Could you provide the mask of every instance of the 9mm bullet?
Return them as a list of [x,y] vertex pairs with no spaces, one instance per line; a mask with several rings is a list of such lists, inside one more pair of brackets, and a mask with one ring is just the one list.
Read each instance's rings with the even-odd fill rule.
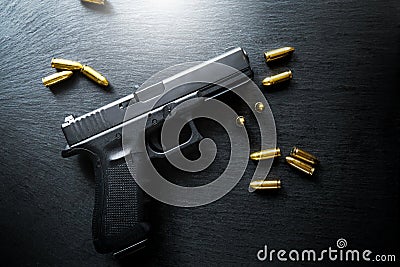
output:
[[255,180],[257,181],[253,181],[250,183],[250,187],[257,190],[272,189],[280,189],[281,187],[281,181],[279,180]]
[[239,116],[236,118],[236,122],[237,126],[241,126],[240,127],[245,125],[245,118],[243,116]]
[[287,163],[293,167],[309,175],[313,175],[315,168],[299,160],[289,156],[287,156],[286,159]]
[[80,0],[83,2],[94,4],[103,5],[105,4],[105,0]]
[[293,47],[285,47],[281,48],[269,51],[264,53],[264,55],[266,62],[269,62],[280,59],[287,56],[291,55],[295,50]]
[[73,73],[72,71],[61,71],[48,76],[44,78],[42,78],[42,81],[45,86],[48,87],[52,85],[56,84],[71,77]]
[[312,165],[315,165],[319,163],[319,160],[313,155],[312,154],[298,148],[297,146],[293,147],[290,153],[290,156],[297,159],[301,160]]
[[86,65],[84,65],[81,70],[82,75],[83,74],[90,79],[100,85],[107,87],[109,84],[108,80],[102,75],[91,67]]
[[255,110],[259,113],[263,112],[265,108],[265,105],[261,102],[257,102],[255,105]]
[[289,70],[282,73],[268,77],[265,78],[262,82],[263,85],[266,86],[270,86],[290,80],[293,76],[291,71]]
[[281,156],[281,153],[280,148],[273,148],[271,149],[263,150],[250,154],[250,159],[252,160],[256,160],[256,161],[268,159],[277,157]]
[[54,68],[61,70],[70,70],[72,71],[77,70],[81,70],[83,66],[82,65],[82,64],[76,61],[69,60],[58,58],[53,58],[51,61],[51,67]]

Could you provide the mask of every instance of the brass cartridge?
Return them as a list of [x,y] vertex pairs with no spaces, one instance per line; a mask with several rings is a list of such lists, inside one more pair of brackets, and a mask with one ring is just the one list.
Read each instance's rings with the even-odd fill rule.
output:
[[265,78],[262,82],[263,85],[265,86],[269,86],[274,85],[278,83],[279,83],[292,79],[293,76],[291,71],[289,69],[288,71],[275,75],[268,77]]
[[292,54],[295,50],[293,47],[282,47],[284,48],[275,49],[264,53],[264,55],[266,62],[270,62],[275,60],[280,59],[287,56]]
[[263,111],[264,111],[265,107],[265,105],[261,102],[257,102],[255,105],[255,110],[260,113]]
[[82,73],[90,79],[100,85],[105,86],[105,87],[109,85],[109,83],[107,79],[102,75],[91,67],[86,65],[84,65],[81,70]]
[[315,168],[309,165],[308,164],[294,158],[289,156],[287,156],[286,159],[287,163],[293,167],[309,175],[313,175],[313,173],[315,170]]
[[80,0],[83,2],[90,3],[94,4],[103,5],[105,4],[105,0]]
[[77,70],[81,70],[83,66],[82,65],[82,64],[76,61],[69,60],[57,58],[52,58],[51,63],[51,67],[54,68],[62,70],[72,70],[70,71]]
[[277,189],[281,188],[281,181],[279,180],[255,180],[257,181],[253,181],[250,183],[250,187],[257,190],[260,189]]
[[281,153],[280,148],[273,148],[271,149],[263,150],[250,154],[250,159],[260,161],[258,160],[263,160],[277,157],[281,156]]
[[298,159],[310,164],[315,165],[319,163],[319,160],[313,155],[307,152],[296,147],[293,147],[290,153],[290,156],[294,158]]
[[244,126],[245,122],[245,118],[243,116],[239,116],[238,118],[237,116],[236,122],[238,126]]
[[48,76],[42,79],[43,84],[48,87],[71,77],[73,73],[72,71],[61,71]]

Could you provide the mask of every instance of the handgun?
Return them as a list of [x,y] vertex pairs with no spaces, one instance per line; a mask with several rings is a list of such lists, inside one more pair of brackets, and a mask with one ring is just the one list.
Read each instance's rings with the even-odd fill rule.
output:
[[[62,126],[62,130],[67,142],[67,146],[62,152],[62,157],[68,157],[81,153],[87,154],[93,162],[95,178],[95,203],[93,212],[92,229],[93,241],[96,251],[103,254],[112,253],[116,256],[124,256],[143,247],[149,237],[150,225],[145,219],[144,202],[145,194],[135,181],[130,171],[124,156],[122,145],[121,136],[124,125],[136,123],[137,117],[149,119],[150,123],[146,124],[144,135],[147,139],[147,131],[151,134],[161,127],[166,117],[166,109],[170,112],[173,107],[183,99],[200,97],[205,98],[213,98],[230,91],[234,86],[240,82],[238,77],[245,76],[250,79],[253,75],[246,52],[241,48],[236,48],[228,51],[219,56],[189,68],[155,84],[141,88],[129,95],[107,105],[79,117],[67,116]],[[133,116],[126,116],[126,108],[130,105],[139,105],[154,97],[161,88],[173,87],[176,84],[186,84],[171,90],[151,107],[142,110]],[[194,123],[190,123],[190,132],[189,139],[180,145],[180,149],[190,146],[198,142],[203,138]],[[165,155],[163,148],[152,143],[155,138],[148,138],[147,150],[151,158],[159,158]],[[230,67],[231,71],[215,72],[212,66],[216,64],[223,64]],[[212,79],[209,83],[199,83],[203,78]]]

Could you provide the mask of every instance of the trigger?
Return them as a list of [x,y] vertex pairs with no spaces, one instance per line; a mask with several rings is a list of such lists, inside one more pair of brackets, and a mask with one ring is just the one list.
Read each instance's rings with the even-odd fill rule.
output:
[[178,146],[167,151],[162,151],[162,152],[154,150],[151,145],[147,144],[147,148],[148,154],[150,158],[165,158],[167,153],[173,153],[179,150],[185,149],[186,148],[201,141],[204,137],[201,135],[194,122],[192,121],[191,121],[187,123],[189,127],[191,132],[189,139],[183,143]]
[[199,142],[204,138],[200,133],[197,128],[193,120],[188,123],[188,124],[191,130],[191,136],[189,140],[189,141],[192,144]]

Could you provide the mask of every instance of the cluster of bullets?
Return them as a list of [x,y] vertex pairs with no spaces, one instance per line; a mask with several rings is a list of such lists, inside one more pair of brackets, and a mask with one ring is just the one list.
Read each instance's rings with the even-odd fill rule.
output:
[[[291,166],[311,176],[315,170],[314,166],[319,162],[316,157],[309,153],[296,147],[294,147],[290,153],[290,155],[286,157],[286,162]],[[265,60],[268,63],[290,56],[296,50],[292,47],[285,47],[273,50],[264,53]],[[281,151],[279,147],[260,151],[251,154],[249,159],[257,161],[280,157],[281,155]],[[265,86],[270,86],[290,80],[293,76],[291,70],[287,70],[287,71],[271,76],[265,78],[261,83]],[[250,183],[250,187],[254,189],[277,189],[281,188],[281,180],[277,179],[273,180],[255,180]],[[261,103],[257,103],[255,107],[256,111],[260,112],[259,109],[263,110],[265,106]],[[238,117],[237,124],[242,125],[244,124],[244,117]]]
[[[286,157],[286,162],[291,166],[300,171],[309,175],[313,175],[315,168],[314,166],[319,162],[317,158],[314,155],[296,147],[294,147],[291,151],[289,156]],[[272,148],[255,152],[250,155],[250,159],[257,161],[269,159],[276,158],[281,156],[281,152],[280,148]],[[281,180],[277,179],[272,180],[258,180],[250,182],[250,187],[254,189],[277,189],[281,188]]]
[[293,147],[291,151],[289,156],[286,157],[286,162],[293,167],[309,175],[313,175],[314,171],[315,171],[315,167],[319,162],[317,158],[313,155],[312,154],[300,149],[296,147]]
[[[264,53],[264,56],[267,63],[271,63],[272,62],[289,56],[293,53],[295,49],[292,47],[284,47],[278,49],[272,50]],[[270,86],[287,81],[291,80],[293,76],[291,70],[287,70],[287,71],[271,76],[265,78],[261,83],[265,86]]]
[[73,71],[79,71],[87,77],[96,83],[102,86],[106,87],[110,84],[107,79],[97,71],[91,67],[86,65],[82,65],[82,64],[76,61],[69,60],[57,58],[53,58],[51,61],[51,67],[61,71],[48,76],[42,79],[43,84],[48,87],[70,78],[73,74]]

